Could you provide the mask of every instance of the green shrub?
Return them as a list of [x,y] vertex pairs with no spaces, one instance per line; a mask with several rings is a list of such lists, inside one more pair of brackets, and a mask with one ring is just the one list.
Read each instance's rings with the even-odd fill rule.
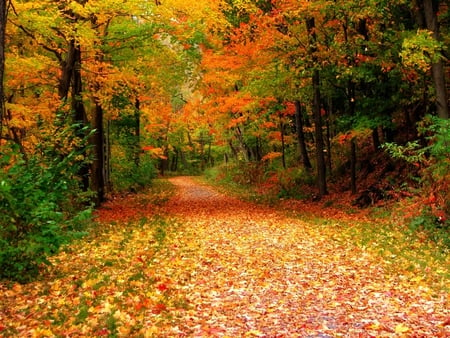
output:
[[310,186],[314,185],[314,178],[312,174],[306,170],[302,168],[290,168],[286,169],[280,169],[277,173],[279,189],[278,198],[285,198],[304,199],[309,197],[304,188],[305,185]]
[[81,192],[78,176],[79,170],[84,162],[82,154],[85,151],[79,148],[70,150],[65,149],[63,153],[53,144],[44,138],[36,154],[30,156],[26,159],[20,154],[15,151],[14,147],[4,148],[0,155],[0,278],[5,278],[25,282],[37,276],[41,264],[49,264],[48,257],[57,252],[60,247],[76,236],[81,236],[85,225],[91,214],[91,209],[87,202],[88,195]]
[[386,144],[383,146],[392,157],[403,160],[415,166],[421,168],[421,196],[423,208],[420,215],[411,219],[410,228],[417,231],[425,231],[433,239],[437,241],[443,241],[446,245],[450,246],[450,229],[449,225],[450,211],[450,201],[449,203],[450,192],[450,120],[446,119],[442,119],[432,116],[427,116],[419,125],[418,130],[428,143],[425,147],[417,142],[410,142],[404,146],[400,146],[392,143]]
[[138,191],[143,188],[150,185],[152,180],[157,176],[157,171],[154,165],[153,160],[149,155],[145,155],[140,158],[139,166],[133,161],[126,158],[118,156],[112,159],[112,171],[111,178],[114,190],[118,192],[134,191]]

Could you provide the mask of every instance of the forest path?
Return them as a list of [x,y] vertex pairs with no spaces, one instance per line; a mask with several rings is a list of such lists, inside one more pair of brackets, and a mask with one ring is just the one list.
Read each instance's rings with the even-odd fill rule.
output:
[[180,269],[189,281],[181,287],[190,307],[181,317],[175,333],[197,336],[210,336],[313,337],[402,335],[425,336],[442,334],[444,328],[440,325],[449,313],[445,308],[447,299],[432,299],[430,290],[411,284],[399,274],[389,273],[366,252],[347,241],[343,241],[313,224],[287,217],[274,209],[238,200],[222,194],[190,177],[177,177],[169,180],[177,187],[178,193],[163,207],[166,213],[181,220],[183,227],[172,240],[180,248],[192,248],[190,252],[179,253]]
[[[97,222],[88,236],[72,243],[50,259],[54,263],[43,272],[39,279],[24,285],[6,282],[0,282],[0,337],[298,337],[450,337],[450,303],[448,291],[439,291],[448,280],[448,260],[433,261],[427,255],[424,268],[411,266],[425,262],[402,258],[416,252],[417,246],[388,231],[389,239],[403,243],[396,252],[392,247],[381,248],[375,238],[362,247],[359,231],[366,226],[331,219],[316,221],[293,218],[276,209],[243,201],[220,193],[196,178],[177,177],[169,180],[177,188],[173,196],[166,180],[157,180],[149,191],[112,198],[97,212]],[[389,260],[384,261],[375,253],[382,249],[387,250]],[[377,224],[366,224],[371,227],[379,229]],[[429,280],[437,288],[429,287]]]

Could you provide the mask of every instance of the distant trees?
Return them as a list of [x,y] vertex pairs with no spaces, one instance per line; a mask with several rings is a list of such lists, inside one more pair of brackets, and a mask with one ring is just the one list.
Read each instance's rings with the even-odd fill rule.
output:
[[[348,166],[352,191],[357,192],[358,145],[369,140],[373,143],[373,150],[379,151],[381,143],[393,141],[405,142],[418,136],[417,124],[428,112],[448,119],[448,90],[445,66],[447,52],[444,41],[448,41],[448,5],[441,1],[418,0],[410,4],[403,1],[269,1],[247,2],[227,0],[222,8],[228,23],[215,37],[214,44],[204,48],[202,82],[199,91],[205,115],[213,126],[217,140],[228,145],[230,156],[246,161],[273,161],[279,156],[284,164],[288,148],[288,166],[297,166],[293,159],[301,158],[304,168],[310,168],[309,157],[313,155],[319,197],[327,192],[326,183],[336,169]],[[277,114],[270,113],[276,106],[267,102],[282,102],[278,106],[295,105],[296,113],[288,117],[279,139],[275,138]],[[291,147],[292,140],[297,140],[298,147]],[[402,133],[404,125],[409,134]]]

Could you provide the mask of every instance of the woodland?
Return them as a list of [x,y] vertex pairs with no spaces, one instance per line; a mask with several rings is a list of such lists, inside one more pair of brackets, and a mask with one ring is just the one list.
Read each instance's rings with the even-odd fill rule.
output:
[[[263,337],[317,334],[328,338],[337,333],[384,335],[446,336],[449,324],[450,172],[449,67],[450,7],[446,0],[254,0],[152,0],[0,0],[0,281],[0,335],[10,336],[238,336]],[[231,324],[238,298],[252,304],[244,286],[275,284],[279,289],[255,296],[257,300],[248,315]],[[308,296],[301,300],[310,315],[298,314],[303,326],[289,322],[289,297],[297,299],[300,292]],[[302,256],[318,262],[307,279],[294,278],[294,260]],[[360,293],[375,295],[376,301],[353,297],[337,288],[351,277]],[[256,255],[264,253],[273,270],[258,265]],[[319,310],[310,290],[319,292],[324,302]],[[205,230],[210,226],[223,236],[220,242]],[[200,252],[202,261],[195,262],[186,252]],[[393,318],[370,312],[377,305]],[[282,237],[288,234],[313,253]],[[217,280],[207,276],[207,266],[211,267]],[[242,260],[248,274],[236,269]],[[221,269],[238,278],[234,284]],[[352,312],[368,310],[369,318]],[[213,312],[213,304],[229,310]],[[209,306],[199,294],[208,293]],[[385,273],[385,282],[372,276]],[[122,287],[122,279],[135,291]],[[51,311],[39,308],[45,301]],[[79,271],[69,271],[75,261]],[[316,281],[326,281],[326,291]],[[195,223],[195,214],[205,216]],[[280,244],[268,241],[274,235]],[[290,285],[277,284],[286,278]],[[219,224],[228,224],[228,233]],[[401,271],[390,271],[396,264]]]

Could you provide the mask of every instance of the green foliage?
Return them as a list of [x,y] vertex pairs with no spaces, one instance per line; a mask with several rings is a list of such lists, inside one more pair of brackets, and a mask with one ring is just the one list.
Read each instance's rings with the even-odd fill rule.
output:
[[429,152],[432,162],[431,169],[434,176],[438,179],[447,175],[450,171],[450,120],[431,116],[427,116],[417,130],[429,140],[429,146],[425,148]]
[[392,157],[403,160],[409,163],[420,163],[427,166],[434,178],[439,180],[449,172],[450,168],[450,120],[431,116],[427,116],[420,124],[418,130],[425,138],[428,142],[427,146],[421,146],[418,141],[409,142],[405,145],[398,145],[394,143],[385,143],[383,147]]
[[382,146],[388,153],[392,158],[400,159],[412,164],[417,163],[423,162],[425,159],[425,148],[421,147],[418,141],[409,142],[405,145],[399,145],[395,143],[384,143]]
[[126,155],[121,156],[117,155],[112,160],[112,171],[111,178],[115,191],[119,192],[132,191],[137,191],[151,184],[152,179],[156,178],[157,171],[154,165],[153,161],[149,155],[145,155],[141,156],[138,165],[132,160],[128,159]]
[[409,229],[414,233],[418,233],[422,232],[426,234],[426,236],[436,242],[441,244],[446,247],[450,247],[450,222],[434,215],[433,211],[431,207],[427,206],[422,211],[421,215],[415,217],[410,221],[409,225]]
[[401,55],[403,64],[408,67],[417,68],[424,71],[428,70],[431,66],[431,64],[437,62],[442,56],[443,44],[435,39],[432,32],[427,30],[418,30],[417,33],[406,38],[403,42]]
[[424,231],[428,233],[432,239],[437,241],[442,240],[446,245],[450,245],[450,229],[449,225],[450,205],[449,200],[450,188],[449,184],[450,180],[450,121],[431,116],[427,116],[420,124],[418,129],[428,142],[428,146],[421,146],[418,141],[410,142],[403,146],[398,145],[391,143],[382,145],[391,156],[422,167],[422,194],[427,195],[427,193],[431,196],[426,202],[427,205],[423,208],[421,215],[413,218],[410,225],[411,229],[419,231]]
[[[84,150],[79,148],[61,151],[56,144],[49,142],[45,137],[40,145],[40,153],[35,154],[26,159],[12,147],[3,151],[0,157],[0,277],[25,282],[38,275],[40,264],[49,264],[48,257],[57,252],[60,247],[71,239],[83,235],[82,231],[91,214],[91,208],[86,204],[88,196],[81,192],[77,175],[81,166],[85,164],[85,160],[79,160]],[[53,135],[55,139],[62,140],[68,138],[60,135],[70,134],[71,128],[62,128],[61,133]]]
[[263,163],[258,162],[242,163],[233,163],[208,169],[204,173],[205,177],[209,182],[223,185],[246,198],[256,202],[272,203],[279,199],[287,198],[304,199],[309,197],[309,193],[305,190],[305,186],[313,186],[315,182],[313,175],[308,171],[302,168],[291,168],[285,169],[279,166],[268,166]]
[[[115,192],[137,191],[146,186],[150,185],[151,181],[156,175],[156,170],[154,165],[154,161],[148,153],[142,153],[140,142],[140,137],[137,133],[139,126],[139,112],[133,107],[134,111],[133,114],[121,113],[119,118],[113,121],[111,128],[112,151],[111,162],[111,181]],[[115,104],[119,109],[131,104],[126,97],[117,95]]]
[[[207,180],[213,184],[221,185],[240,195],[247,195],[251,192],[248,188],[255,184],[251,182],[257,180],[262,180],[263,171],[262,170],[262,166],[257,163],[243,163],[233,162],[210,168],[209,168],[204,171],[204,175]],[[247,173],[251,172],[258,175],[251,178],[251,179],[244,175],[241,170],[246,170]],[[249,196],[243,196],[244,198]]]
[[302,187],[309,185],[310,186],[314,185],[315,181],[312,173],[302,168],[291,168],[284,170],[280,170],[277,174],[278,180],[278,184],[280,188],[278,195],[279,198],[285,198],[304,199],[309,197]]

